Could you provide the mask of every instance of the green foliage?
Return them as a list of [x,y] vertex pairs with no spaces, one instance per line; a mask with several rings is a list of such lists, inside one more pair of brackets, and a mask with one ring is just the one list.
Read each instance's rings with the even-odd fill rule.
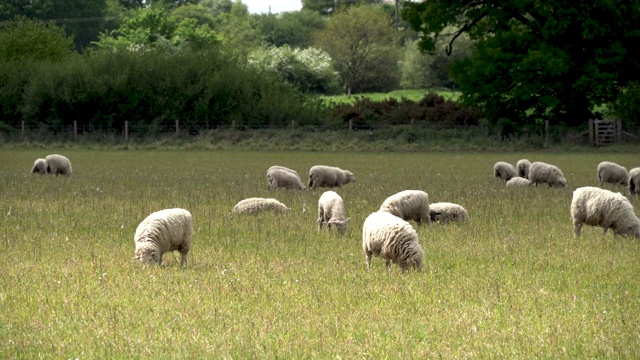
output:
[[28,19],[24,17],[18,17],[12,20],[0,22],[0,62],[13,61],[17,62],[40,61],[60,61],[70,56],[73,52],[72,48],[73,40],[65,34],[64,29],[53,24],[35,20]]
[[337,91],[339,79],[337,72],[333,68],[332,61],[330,57],[326,52],[312,47],[305,49],[293,49],[288,46],[273,47],[258,49],[252,52],[249,57],[249,64],[259,69],[276,73],[286,82],[296,86],[305,91],[316,93],[332,93]]
[[632,82],[622,91],[618,95],[618,97],[613,105],[613,111],[616,116],[620,117],[626,127],[636,129],[640,128],[640,83],[636,82]]
[[357,6],[367,4],[378,4],[382,3],[382,0],[302,0],[302,9],[317,12],[323,15],[329,15],[337,13],[339,11],[351,6]]
[[[469,358],[639,358],[640,286],[637,280],[640,255],[639,242],[586,226],[582,237],[574,240],[568,212],[572,189],[508,188],[491,176],[495,161],[515,162],[521,158],[537,159],[559,165],[572,186],[597,185],[594,168],[600,160],[611,160],[629,167],[637,162],[637,153],[445,152],[398,153],[390,152],[272,152],[61,149],[57,147],[31,150],[1,150],[3,195],[0,264],[1,307],[0,358],[93,358],[288,358],[357,358],[450,359]],[[432,202],[449,201],[463,205],[471,215],[469,223],[425,226],[417,230],[425,255],[424,271],[403,275],[395,266],[388,272],[381,259],[374,258],[369,272],[361,248],[361,227],[366,216],[377,209],[387,196],[406,188],[425,189]],[[268,191],[264,173],[271,164],[282,164],[303,173],[317,163],[333,164],[355,172],[358,181],[338,189],[351,219],[346,235],[317,230],[315,206],[323,191]],[[194,216],[194,234],[188,267],[181,269],[174,253],[164,255],[163,267],[145,267],[133,260],[135,228],[150,212],[169,207],[186,207]],[[237,201],[250,196],[275,197],[293,209],[286,215],[230,216],[230,210]],[[73,161],[74,174],[69,178],[28,174],[33,160],[55,150]]]
[[254,18],[257,30],[263,35],[264,39],[267,43],[277,47],[285,45],[296,48],[305,48],[311,45],[311,34],[315,31],[323,29],[326,23],[326,19],[317,12],[306,10],[290,12],[279,14],[266,14],[256,15]]
[[183,48],[188,48],[192,50],[201,50],[212,46],[220,41],[220,37],[206,24],[198,25],[197,20],[193,18],[184,18],[180,20],[161,9],[149,8],[134,11],[132,16],[126,20],[116,31],[102,34],[96,45],[104,50],[117,51],[142,51],[146,49],[157,48],[178,51]]
[[395,35],[392,25],[392,19],[382,10],[378,7],[362,5],[348,7],[331,16],[325,28],[316,34],[314,44],[329,53],[342,79],[342,83],[347,93],[356,93],[366,91],[387,91],[397,88],[399,80],[397,63],[398,51],[395,41]]
[[[428,51],[435,51],[438,37],[449,35],[448,53],[461,34],[466,33],[477,42],[476,50],[470,58],[460,61],[453,69],[453,76],[463,92],[465,101],[482,109],[489,120],[496,123],[501,117],[520,124],[532,124],[547,119],[554,123],[575,126],[585,123],[592,116],[593,109],[614,100],[622,87],[640,76],[640,66],[631,54],[640,38],[640,5],[620,0],[606,2],[592,1],[572,3],[557,1],[542,3],[529,0],[492,2],[450,1],[408,3],[402,15],[411,25],[413,29],[422,33],[421,46]],[[443,33],[448,26],[455,26],[458,30],[450,34]]]

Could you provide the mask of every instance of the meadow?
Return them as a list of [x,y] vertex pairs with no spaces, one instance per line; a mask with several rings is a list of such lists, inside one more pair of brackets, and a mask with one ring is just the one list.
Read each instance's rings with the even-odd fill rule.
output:
[[[640,241],[601,233],[602,229],[585,226],[582,238],[574,239],[569,210],[573,188],[597,184],[595,169],[599,161],[611,160],[630,168],[640,166],[636,153],[484,152],[260,152],[185,150],[95,150],[75,149],[0,149],[0,359],[64,358],[423,358],[640,358]],[[387,196],[405,189],[427,190],[431,202],[447,201],[462,204],[471,215],[469,223],[425,226],[417,230],[426,256],[423,271],[404,274],[395,265],[389,272],[381,259],[374,258],[369,272],[361,246],[361,226],[367,215],[376,210]],[[336,190],[344,200],[351,225],[344,236],[316,229],[317,200],[325,189],[294,191],[267,189],[266,168],[275,164],[294,168],[304,177],[311,165],[328,164],[351,170],[358,181]],[[180,268],[178,254],[165,254],[163,266],[144,266],[133,259],[135,227],[151,212],[170,207],[184,207],[194,215],[194,234],[188,267]],[[515,162],[522,158],[556,164],[563,170],[570,186],[559,189],[545,187],[509,188],[491,176],[495,161]],[[276,198],[292,209],[286,215],[231,216],[231,208],[241,199],[255,196]],[[69,177],[30,175],[33,160],[58,151],[72,160],[74,173]],[[626,188],[606,186],[626,193]]]

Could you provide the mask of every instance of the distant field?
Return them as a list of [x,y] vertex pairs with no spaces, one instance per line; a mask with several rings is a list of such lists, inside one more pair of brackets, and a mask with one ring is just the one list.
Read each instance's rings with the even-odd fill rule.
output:
[[442,88],[440,89],[403,90],[397,90],[386,93],[370,93],[356,94],[349,96],[345,95],[329,96],[323,96],[322,99],[327,102],[340,103],[353,103],[357,97],[366,97],[376,101],[382,101],[390,98],[401,99],[406,99],[414,101],[419,101],[429,92],[434,92],[448,99],[457,100],[461,93],[448,89]]
[[[640,242],[628,238],[603,236],[601,229],[586,227],[578,241],[573,236],[569,210],[572,191],[576,186],[597,185],[595,167],[603,159],[615,161],[629,168],[639,166],[637,153],[417,153],[351,152],[117,151],[59,150],[73,161],[74,174],[70,178],[29,175],[32,161],[54,151],[0,149],[0,359],[67,358],[375,358],[640,358]],[[367,271],[361,247],[361,225],[368,214],[376,210],[387,196],[404,189],[424,189],[432,202],[448,201],[465,205],[472,218],[467,224],[422,226],[418,231],[426,256],[423,272],[402,274],[396,266],[387,271],[382,260],[374,258],[371,271]],[[323,163],[352,170],[358,181],[336,190],[345,200],[351,227],[345,236],[316,229],[317,200],[325,189],[301,192],[267,189],[265,169],[276,164],[296,169],[304,178],[310,166]],[[192,211],[195,231],[189,267],[180,270],[177,255],[165,254],[164,267],[144,267],[132,259],[134,248],[133,236],[138,223],[152,211],[178,206]],[[495,161],[516,162],[520,157],[554,163],[563,170],[569,182],[569,188],[508,188],[491,176]],[[292,209],[287,215],[232,216],[229,211],[240,199],[257,196],[278,198]],[[624,193],[623,187],[608,187]]]

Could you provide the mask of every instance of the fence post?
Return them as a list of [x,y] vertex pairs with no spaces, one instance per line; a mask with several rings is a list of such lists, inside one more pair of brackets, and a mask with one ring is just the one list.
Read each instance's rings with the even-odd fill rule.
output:
[[545,127],[544,144],[546,148],[549,144],[549,120],[545,120]]
[[591,144],[591,145],[595,145],[595,138],[594,119],[589,119],[589,140]]
[[176,137],[179,136],[180,129],[179,124],[179,120],[175,120],[175,133]]
[[616,143],[618,143],[622,141],[622,124],[621,119],[616,119],[615,122],[615,126],[616,130],[615,139]]
[[75,119],[73,122],[73,134],[74,142],[78,141],[77,140],[77,122]]
[[348,128],[349,131],[352,131],[353,129],[353,119],[349,119]]
[[127,119],[125,122],[125,127],[124,131],[125,135],[125,142],[128,142],[129,136],[129,125]]
[[25,123],[23,119],[21,122],[21,138],[23,142],[25,139]]

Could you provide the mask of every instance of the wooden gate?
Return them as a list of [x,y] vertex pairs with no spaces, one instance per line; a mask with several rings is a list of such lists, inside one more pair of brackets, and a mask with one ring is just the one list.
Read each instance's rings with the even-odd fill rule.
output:
[[601,146],[610,145],[621,141],[622,137],[621,121],[613,119],[589,119],[589,130],[590,142],[595,146]]

